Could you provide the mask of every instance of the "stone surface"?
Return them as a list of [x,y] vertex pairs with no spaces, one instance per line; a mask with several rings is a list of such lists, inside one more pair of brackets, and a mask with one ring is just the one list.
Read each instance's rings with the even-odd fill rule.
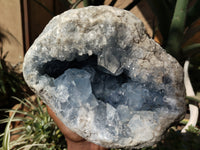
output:
[[80,9],[70,10],[60,15],[53,18],[45,28],[26,54],[23,69],[24,77],[27,83],[34,92],[40,96],[47,105],[53,110],[66,126],[81,136],[90,141],[105,147],[115,147],[138,148],[152,145],[161,139],[164,132],[173,123],[180,120],[183,116],[185,111],[185,105],[184,101],[185,91],[183,83],[183,73],[182,68],[177,61],[156,43],[146,35],[142,22],[131,13],[127,11],[107,6],[100,6],[98,7],[89,7]]

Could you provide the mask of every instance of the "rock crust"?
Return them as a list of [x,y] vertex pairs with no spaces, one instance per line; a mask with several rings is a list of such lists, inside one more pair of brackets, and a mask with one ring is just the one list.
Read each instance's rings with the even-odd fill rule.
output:
[[107,6],[91,6],[91,7],[69,10],[53,18],[47,25],[43,31],[30,48],[25,56],[23,68],[23,72],[25,80],[32,90],[43,99],[44,102],[53,110],[66,126],[87,140],[105,147],[111,147],[140,148],[153,145],[160,140],[164,132],[173,123],[180,120],[183,116],[185,111],[185,101],[184,103],[185,91],[183,81],[183,72],[182,68],[177,61],[155,42],[147,36],[142,22],[130,12],[123,10]]

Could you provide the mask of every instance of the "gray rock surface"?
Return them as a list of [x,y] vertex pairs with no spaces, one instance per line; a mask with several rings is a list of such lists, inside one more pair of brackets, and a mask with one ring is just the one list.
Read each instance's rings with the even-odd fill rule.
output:
[[107,6],[100,6],[69,10],[53,18],[48,24],[40,35],[35,41],[26,54],[24,61],[23,71],[25,80],[32,90],[43,99],[44,102],[53,110],[66,126],[87,140],[105,147],[114,147],[139,148],[152,145],[160,140],[165,130],[173,123],[180,120],[183,116],[185,111],[185,102],[184,104],[185,91],[183,83],[183,71],[178,62],[156,43],[146,35],[143,23],[130,12],[123,10]]

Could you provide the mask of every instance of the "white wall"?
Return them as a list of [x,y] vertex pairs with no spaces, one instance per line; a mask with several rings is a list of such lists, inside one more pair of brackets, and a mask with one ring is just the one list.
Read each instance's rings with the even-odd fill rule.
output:
[[9,51],[9,53],[7,59],[7,60],[11,62],[12,65],[14,65],[18,63],[23,61],[23,47],[22,28],[21,15],[20,4],[20,0],[0,0],[0,32],[2,32],[7,36],[8,40],[5,41],[3,47],[4,52]]

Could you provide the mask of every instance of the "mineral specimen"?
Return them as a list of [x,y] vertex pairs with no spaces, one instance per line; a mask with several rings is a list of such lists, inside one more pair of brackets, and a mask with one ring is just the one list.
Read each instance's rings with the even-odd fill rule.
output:
[[146,35],[143,23],[130,12],[123,10],[107,6],[93,6],[85,8],[77,9],[67,11],[53,18],[48,24],[40,35],[35,41],[26,54],[24,61],[23,71],[25,80],[32,90],[41,97],[46,104],[53,110],[66,126],[87,140],[105,147],[115,147],[138,148],[152,145],[161,139],[164,132],[173,123],[180,120],[183,116],[185,111],[185,105],[184,100],[185,92],[183,82],[183,73],[182,68],[177,61],[156,43]]

